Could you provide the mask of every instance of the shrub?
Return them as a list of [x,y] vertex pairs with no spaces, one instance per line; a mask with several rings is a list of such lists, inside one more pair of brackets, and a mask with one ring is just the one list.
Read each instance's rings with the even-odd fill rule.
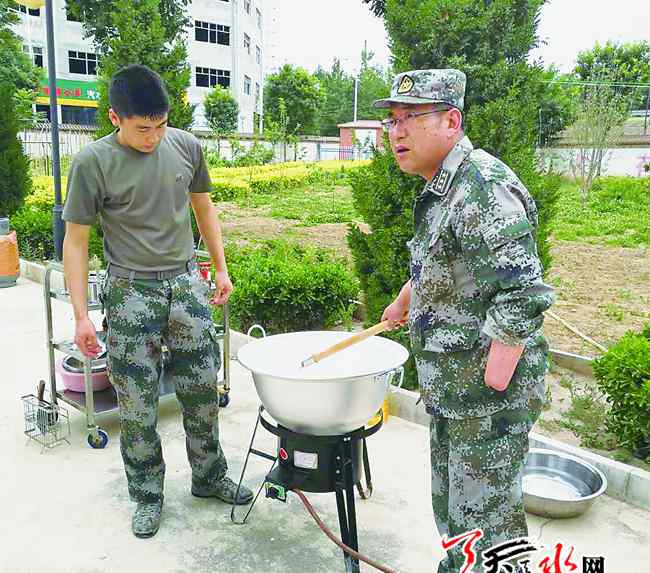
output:
[[14,214],[10,219],[11,227],[16,231],[20,256],[25,259],[39,261],[48,260],[54,257],[54,248],[52,224],[52,212],[44,209],[25,207]]
[[[36,261],[45,261],[55,259],[55,254],[52,224],[52,204],[45,203],[45,206],[26,206],[15,213],[10,219],[11,227],[16,230],[20,256],[25,259]],[[96,226],[92,226],[89,240],[89,257],[96,256],[103,262],[103,244],[101,236],[101,229]]]
[[215,201],[229,201],[245,196],[250,193],[277,193],[317,183],[326,184],[341,184],[346,180],[348,175],[358,168],[368,163],[364,161],[347,162],[337,161],[327,161],[316,164],[309,164],[297,162],[276,164],[254,167],[219,168],[210,170],[211,178],[213,183],[212,196]]
[[337,260],[327,250],[308,248],[282,241],[268,241],[256,247],[227,247],[227,257],[230,275],[235,288],[230,299],[232,327],[245,331],[255,323],[261,324],[269,334],[283,332],[320,329],[326,328],[350,318],[354,306],[352,302],[358,296],[358,282],[342,260]]
[[31,188],[31,179],[29,169],[29,161],[25,153],[21,142],[17,136],[20,128],[18,115],[15,109],[15,87],[8,82],[1,82],[0,88],[0,216],[9,216],[23,206],[24,198]]
[[599,387],[604,393],[611,406],[607,424],[608,429],[616,436],[620,445],[634,451],[638,457],[650,457],[650,325],[649,323],[640,335],[629,331],[601,357],[594,361],[593,370]]
[[[353,201],[356,210],[373,231],[367,235],[356,225],[349,226],[348,241],[365,300],[368,325],[379,322],[384,308],[392,301],[409,277],[409,253],[405,243],[413,236],[412,208],[415,195],[421,190],[423,184],[421,178],[404,174],[397,165],[390,151],[376,151],[372,162],[368,167],[351,172],[350,181],[353,191]],[[404,387],[412,389],[419,387],[412,355],[406,365]],[[387,333],[388,337],[410,348],[408,336],[404,330]]]

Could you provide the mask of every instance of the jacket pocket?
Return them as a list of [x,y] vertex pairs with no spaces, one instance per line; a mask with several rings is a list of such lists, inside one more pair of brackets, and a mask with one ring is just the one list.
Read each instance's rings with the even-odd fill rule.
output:
[[500,219],[485,227],[481,231],[482,237],[488,248],[488,255],[494,278],[501,288],[507,289],[519,286],[524,276],[536,277],[541,273],[541,267],[537,256],[533,226],[523,214]]
[[469,350],[475,347],[480,337],[480,323],[477,321],[473,321],[457,324],[442,321],[423,331],[421,343],[423,350],[431,352],[457,352]]

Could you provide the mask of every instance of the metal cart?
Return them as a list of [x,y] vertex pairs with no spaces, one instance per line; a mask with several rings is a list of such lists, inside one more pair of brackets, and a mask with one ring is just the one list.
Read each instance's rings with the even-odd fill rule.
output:
[[[116,392],[112,386],[104,390],[93,392],[91,373],[92,360],[82,354],[72,340],[54,340],[53,333],[52,299],[60,300],[71,304],[71,299],[66,289],[52,289],[52,273],[57,272],[63,274],[63,266],[59,263],[50,263],[46,268],[43,284],[44,294],[49,375],[51,401],[55,405],[60,400],[86,415],[86,423],[88,432],[87,441],[92,448],[99,449],[105,448],[109,440],[108,434],[96,423],[96,416],[116,410],[118,406]],[[75,392],[65,389],[58,390],[56,380],[55,351],[62,352],[84,364],[84,392]],[[221,407],[229,404],[230,378],[230,350],[229,309],[227,304],[223,306],[223,320],[221,324],[216,325],[217,337],[222,346],[223,368],[223,377],[219,379],[219,399]],[[174,393],[174,386],[162,372],[160,379],[160,398]],[[90,301],[87,310],[101,310],[101,303]],[[202,251],[196,251],[197,258],[205,258],[208,254]]]

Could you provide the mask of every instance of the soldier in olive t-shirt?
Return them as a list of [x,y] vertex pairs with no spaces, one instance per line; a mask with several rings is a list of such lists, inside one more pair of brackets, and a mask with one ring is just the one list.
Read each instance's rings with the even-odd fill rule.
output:
[[109,264],[103,295],[108,329],[106,342],[109,376],[117,394],[120,416],[120,445],[130,497],[137,505],[132,518],[132,533],[139,538],[155,536],[160,524],[164,497],[165,464],[156,427],[162,349],[165,345],[171,357],[165,366],[165,375],[174,386],[182,411],[191,476],[191,494],[198,497],[216,497],[227,503],[248,504],[254,496],[249,488],[237,486],[227,475],[227,462],[219,442],[217,378],[221,361],[209,301],[209,287],[199,274],[195,260],[189,208],[191,204],[200,232],[216,268],[214,304],[224,304],[232,291],[217,214],[210,197],[210,180],[200,144],[192,134],[167,126],[169,102],[162,78],[144,65],[125,66],[114,75],[109,86],[109,118],[117,131],[92,143],[74,158],[68,180],[68,190],[63,215],[67,227],[64,245],[64,268],[75,316],[75,342],[83,354],[91,358],[99,352],[96,329],[88,315],[86,300],[89,228],[98,218],[103,229],[105,258]]
[[199,142],[194,136],[181,130],[169,127],[155,151],[145,154],[119,143],[115,132],[89,145],[76,156],[68,177],[68,192],[63,213],[64,220],[91,226],[99,215],[104,237],[105,261],[123,268],[141,271],[164,271],[180,267],[193,257],[193,241],[188,204],[188,193],[201,193],[210,191],[210,178]]

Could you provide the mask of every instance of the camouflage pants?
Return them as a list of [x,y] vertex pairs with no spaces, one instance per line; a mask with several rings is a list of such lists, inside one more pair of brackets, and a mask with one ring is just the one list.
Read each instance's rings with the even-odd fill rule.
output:
[[[522,469],[528,449],[528,433],[539,415],[539,411],[516,409],[500,411],[483,417],[463,419],[432,417],[430,428],[433,512],[439,533],[450,538],[478,528],[482,528],[484,536],[475,546],[477,554],[495,544],[506,540],[524,536],[528,534],[522,499]],[[459,573],[464,562],[461,545],[456,545],[439,564],[438,573]],[[475,571],[482,571],[480,557]]]
[[208,287],[195,269],[170,280],[140,280],[108,276],[104,290],[104,297],[108,327],[107,349],[109,374],[118,396],[121,428],[120,444],[131,498],[136,502],[162,500],[165,468],[157,426],[160,373],[162,366],[162,344],[166,345],[170,353],[170,360],[165,366],[165,375],[172,379],[181,406],[186,437],[186,448],[194,482],[204,484],[220,480],[227,472],[227,463],[219,442],[218,417],[219,402],[217,384],[220,356],[208,301]]

